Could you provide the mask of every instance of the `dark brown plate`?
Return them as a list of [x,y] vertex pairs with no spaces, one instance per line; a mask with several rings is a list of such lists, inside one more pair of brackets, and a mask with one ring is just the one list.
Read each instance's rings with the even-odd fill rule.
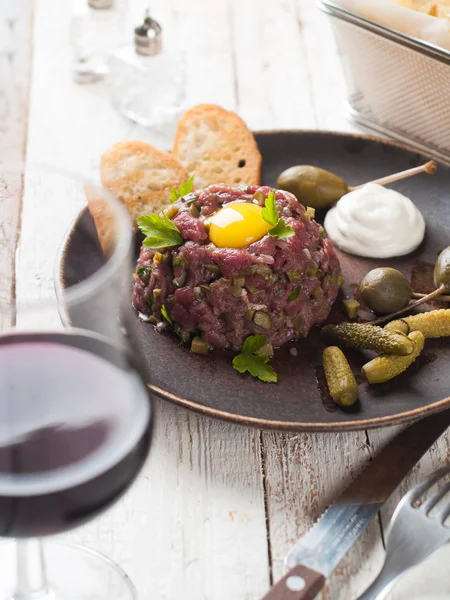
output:
[[[359,402],[352,408],[345,410],[323,402],[317,380],[323,347],[317,327],[306,339],[277,350],[272,363],[279,376],[279,384],[267,384],[236,372],[231,365],[232,353],[217,351],[207,358],[191,354],[187,348],[180,346],[171,334],[159,334],[149,325],[139,322],[137,329],[145,359],[150,365],[153,391],[163,398],[211,416],[261,428],[306,431],[356,430],[409,421],[443,409],[450,403],[450,351],[447,339],[427,340],[425,353],[409,371],[391,382],[373,387],[361,382],[359,386]],[[263,157],[263,183],[274,186],[279,172],[296,163],[318,165],[342,176],[351,186],[421,164],[428,158],[400,145],[368,137],[324,132],[274,132],[257,134],[256,138]],[[415,291],[427,291],[432,285],[432,266],[439,251],[450,244],[450,166],[440,165],[435,176],[420,175],[391,186],[412,199],[424,215],[427,225],[426,237],[418,251],[403,258],[384,260],[366,260],[339,253],[345,281],[343,293],[349,295],[366,272],[377,266],[388,265],[399,269],[412,278]],[[61,266],[62,285],[68,286],[84,278],[97,267],[102,258],[99,245],[86,245],[80,224],[93,227],[88,212],[82,214],[67,241]],[[348,357],[356,375],[366,359],[361,353],[349,352]],[[338,322],[344,319],[339,298],[333,309],[330,321]],[[297,358],[289,352],[289,347],[297,348]]]

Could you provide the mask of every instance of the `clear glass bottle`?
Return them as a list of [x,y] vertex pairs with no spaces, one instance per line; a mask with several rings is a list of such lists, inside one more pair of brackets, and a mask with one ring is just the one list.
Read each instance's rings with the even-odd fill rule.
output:
[[123,35],[126,1],[122,0],[72,0],[71,31],[71,41],[73,60],[73,77],[79,83],[91,83],[104,78],[109,68],[109,57],[111,53],[123,40]]
[[184,55],[178,50],[163,48],[161,26],[147,13],[143,24],[135,29],[134,44],[120,46],[111,54],[108,80],[112,102],[116,109],[125,117],[145,127],[155,127],[174,120],[183,111],[186,95],[186,71]]

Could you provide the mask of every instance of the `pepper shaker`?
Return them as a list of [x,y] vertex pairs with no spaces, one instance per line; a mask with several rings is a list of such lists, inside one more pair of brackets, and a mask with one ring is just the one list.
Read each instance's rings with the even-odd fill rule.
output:
[[163,46],[162,28],[159,23],[152,18],[147,10],[143,23],[134,29],[134,43],[120,46],[111,55],[108,79],[112,103],[122,115],[139,124],[148,127],[154,127],[174,120],[183,111],[186,94],[186,72],[184,55],[177,49]]

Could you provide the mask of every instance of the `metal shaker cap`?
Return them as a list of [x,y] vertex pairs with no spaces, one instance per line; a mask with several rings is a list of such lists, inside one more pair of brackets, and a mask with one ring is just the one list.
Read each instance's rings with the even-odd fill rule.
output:
[[113,7],[114,5],[114,0],[88,0],[88,4],[90,8],[99,9],[108,9]]
[[147,10],[144,22],[134,30],[135,34],[134,39],[136,52],[141,55],[148,56],[154,56],[158,54],[162,51],[162,29],[158,22],[151,18]]

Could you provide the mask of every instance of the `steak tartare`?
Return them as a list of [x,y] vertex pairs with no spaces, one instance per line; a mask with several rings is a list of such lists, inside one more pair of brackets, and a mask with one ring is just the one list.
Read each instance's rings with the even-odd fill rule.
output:
[[305,337],[312,326],[324,322],[338,293],[340,268],[338,259],[321,225],[320,226],[290,192],[275,190],[275,201],[278,214],[294,232],[284,240],[267,234],[245,247],[219,247],[211,242],[208,231],[208,220],[223,207],[237,202],[264,205],[264,199],[274,190],[266,186],[249,186],[244,190],[217,184],[189,194],[179,199],[165,211],[181,234],[182,244],[158,251],[142,245],[137,268],[132,302],[138,311],[161,329],[170,322],[182,341],[188,341],[194,334],[215,348],[229,348],[240,351],[248,335],[263,334],[275,348],[292,339]]

